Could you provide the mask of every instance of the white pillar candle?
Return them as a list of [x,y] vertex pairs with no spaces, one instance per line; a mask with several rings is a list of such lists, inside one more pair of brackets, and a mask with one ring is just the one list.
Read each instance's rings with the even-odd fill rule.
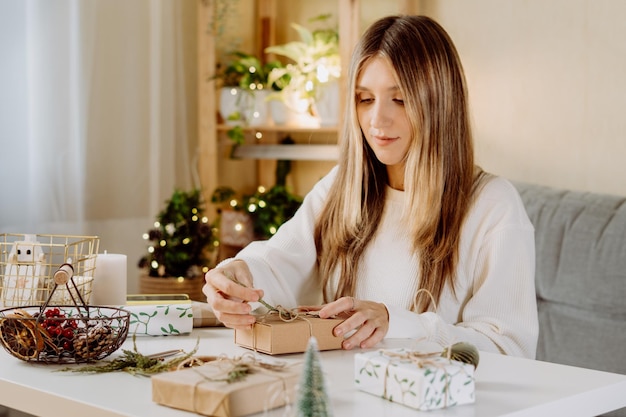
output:
[[122,306],[126,305],[127,289],[127,256],[122,254],[110,254],[106,253],[97,255],[91,299],[90,305],[99,305]]

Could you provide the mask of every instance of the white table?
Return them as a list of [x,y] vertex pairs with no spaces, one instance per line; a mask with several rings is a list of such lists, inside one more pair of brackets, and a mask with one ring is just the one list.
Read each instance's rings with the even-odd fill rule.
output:
[[[626,406],[626,376],[481,352],[480,363],[476,372],[476,403],[423,413],[428,416],[558,416],[592,416]],[[53,371],[63,366],[29,363],[18,360],[0,348],[0,404],[42,417],[97,417],[101,416],[154,417],[189,417],[195,414],[168,408],[151,402],[151,382],[149,378],[133,376],[126,373],[86,374]],[[386,401],[355,389],[353,379],[353,358],[356,351],[328,351],[320,353],[335,416],[374,416],[413,417],[420,413],[410,408]],[[224,353],[230,356],[250,352],[233,344],[233,330],[221,328],[194,329],[192,335],[161,337],[137,337],[138,350],[145,355],[172,349],[183,349],[188,352],[194,348],[199,337],[200,344],[199,355],[216,355]],[[413,341],[395,339],[384,341],[380,348],[413,347]],[[300,361],[303,354],[279,356],[286,361]],[[268,416],[283,416],[285,407],[271,411]],[[129,338],[123,348],[132,350],[132,342]]]

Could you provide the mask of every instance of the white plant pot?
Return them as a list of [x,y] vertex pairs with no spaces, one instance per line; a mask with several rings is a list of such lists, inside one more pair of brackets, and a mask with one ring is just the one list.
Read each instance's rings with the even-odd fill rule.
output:
[[319,127],[319,122],[318,118],[310,114],[309,109],[309,101],[305,99],[300,99],[295,91],[293,94],[285,93],[283,97],[284,101],[282,102],[285,112],[284,121],[284,125],[291,126],[313,128]]
[[292,126],[297,125],[297,113],[292,109],[286,105],[284,101],[277,99],[268,101],[271,117],[275,125],[282,126]]
[[268,125],[270,117],[269,104],[267,100],[269,93],[267,90],[259,90],[255,91],[245,91],[246,98],[243,112],[246,122],[250,126],[255,126]]
[[337,80],[322,84],[321,83],[318,87],[315,106],[319,121],[321,126],[337,126],[339,121],[339,84]]
[[256,91],[245,90],[238,87],[223,87],[220,92],[220,114],[227,125],[242,125],[257,126],[267,124],[269,120],[269,107],[266,98],[270,92],[262,90]]
[[[244,90],[238,87],[222,87],[220,90],[220,104],[219,108],[220,114],[225,123],[229,125],[237,125],[243,123],[243,103],[241,103],[244,98]],[[241,117],[233,120],[231,116],[237,114]]]

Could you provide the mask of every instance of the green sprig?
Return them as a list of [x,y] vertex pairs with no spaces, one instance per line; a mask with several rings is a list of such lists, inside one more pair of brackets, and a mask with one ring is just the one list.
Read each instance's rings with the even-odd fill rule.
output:
[[103,364],[87,365],[77,368],[69,367],[60,369],[59,371],[64,371],[84,373],[104,373],[120,371],[126,372],[132,375],[141,375],[146,376],[155,374],[169,370],[188,360],[197,352],[199,343],[199,338],[194,349],[190,352],[176,358],[165,361],[161,358],[141,354],[137,349],[135,338],[133,335],[133,350],[123,350],[122,356],[111,361],[103,361]]

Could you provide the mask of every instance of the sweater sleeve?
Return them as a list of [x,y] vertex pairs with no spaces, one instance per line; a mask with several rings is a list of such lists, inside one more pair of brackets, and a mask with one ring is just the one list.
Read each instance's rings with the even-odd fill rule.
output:
[[508,182],[499,178],[469,215],[461,239],[468,248],[464,255],[469,258],[461,262],[467,270],[459,272],[459,276],[466,276],[467,296],[461,303],[459,316],[456,323],[450,323],[434,312],[418,314],[393,306],[387,306],[390,316],[390,327],[387,337],[406,337],[425,338],[443,345],[464,341],[472,343],[481,350],[531,358],[535,358],[538,332],[538,320],[534,280],[535,262],[534,230],[526,214],[519,196]]
[[316,305],[321,303],[321,292],[316,275],[316,249],[314,241],[314,231],[315,221],[325,202],[331,184],[336,174],[336,167],[331,172],[321,179],[305,197],[302,204],[293,217],[282,225],[275,234],[268,240],[252,242],[243,249],[233,258],[224,261],[217,266],[223,265],[235,259],[240,259],[245,261],[250,269],[253,279],[254,287],[263,289],[266,295],[263,299],[273,305],[281,305],[287,308],[291,308],[300,305]]

